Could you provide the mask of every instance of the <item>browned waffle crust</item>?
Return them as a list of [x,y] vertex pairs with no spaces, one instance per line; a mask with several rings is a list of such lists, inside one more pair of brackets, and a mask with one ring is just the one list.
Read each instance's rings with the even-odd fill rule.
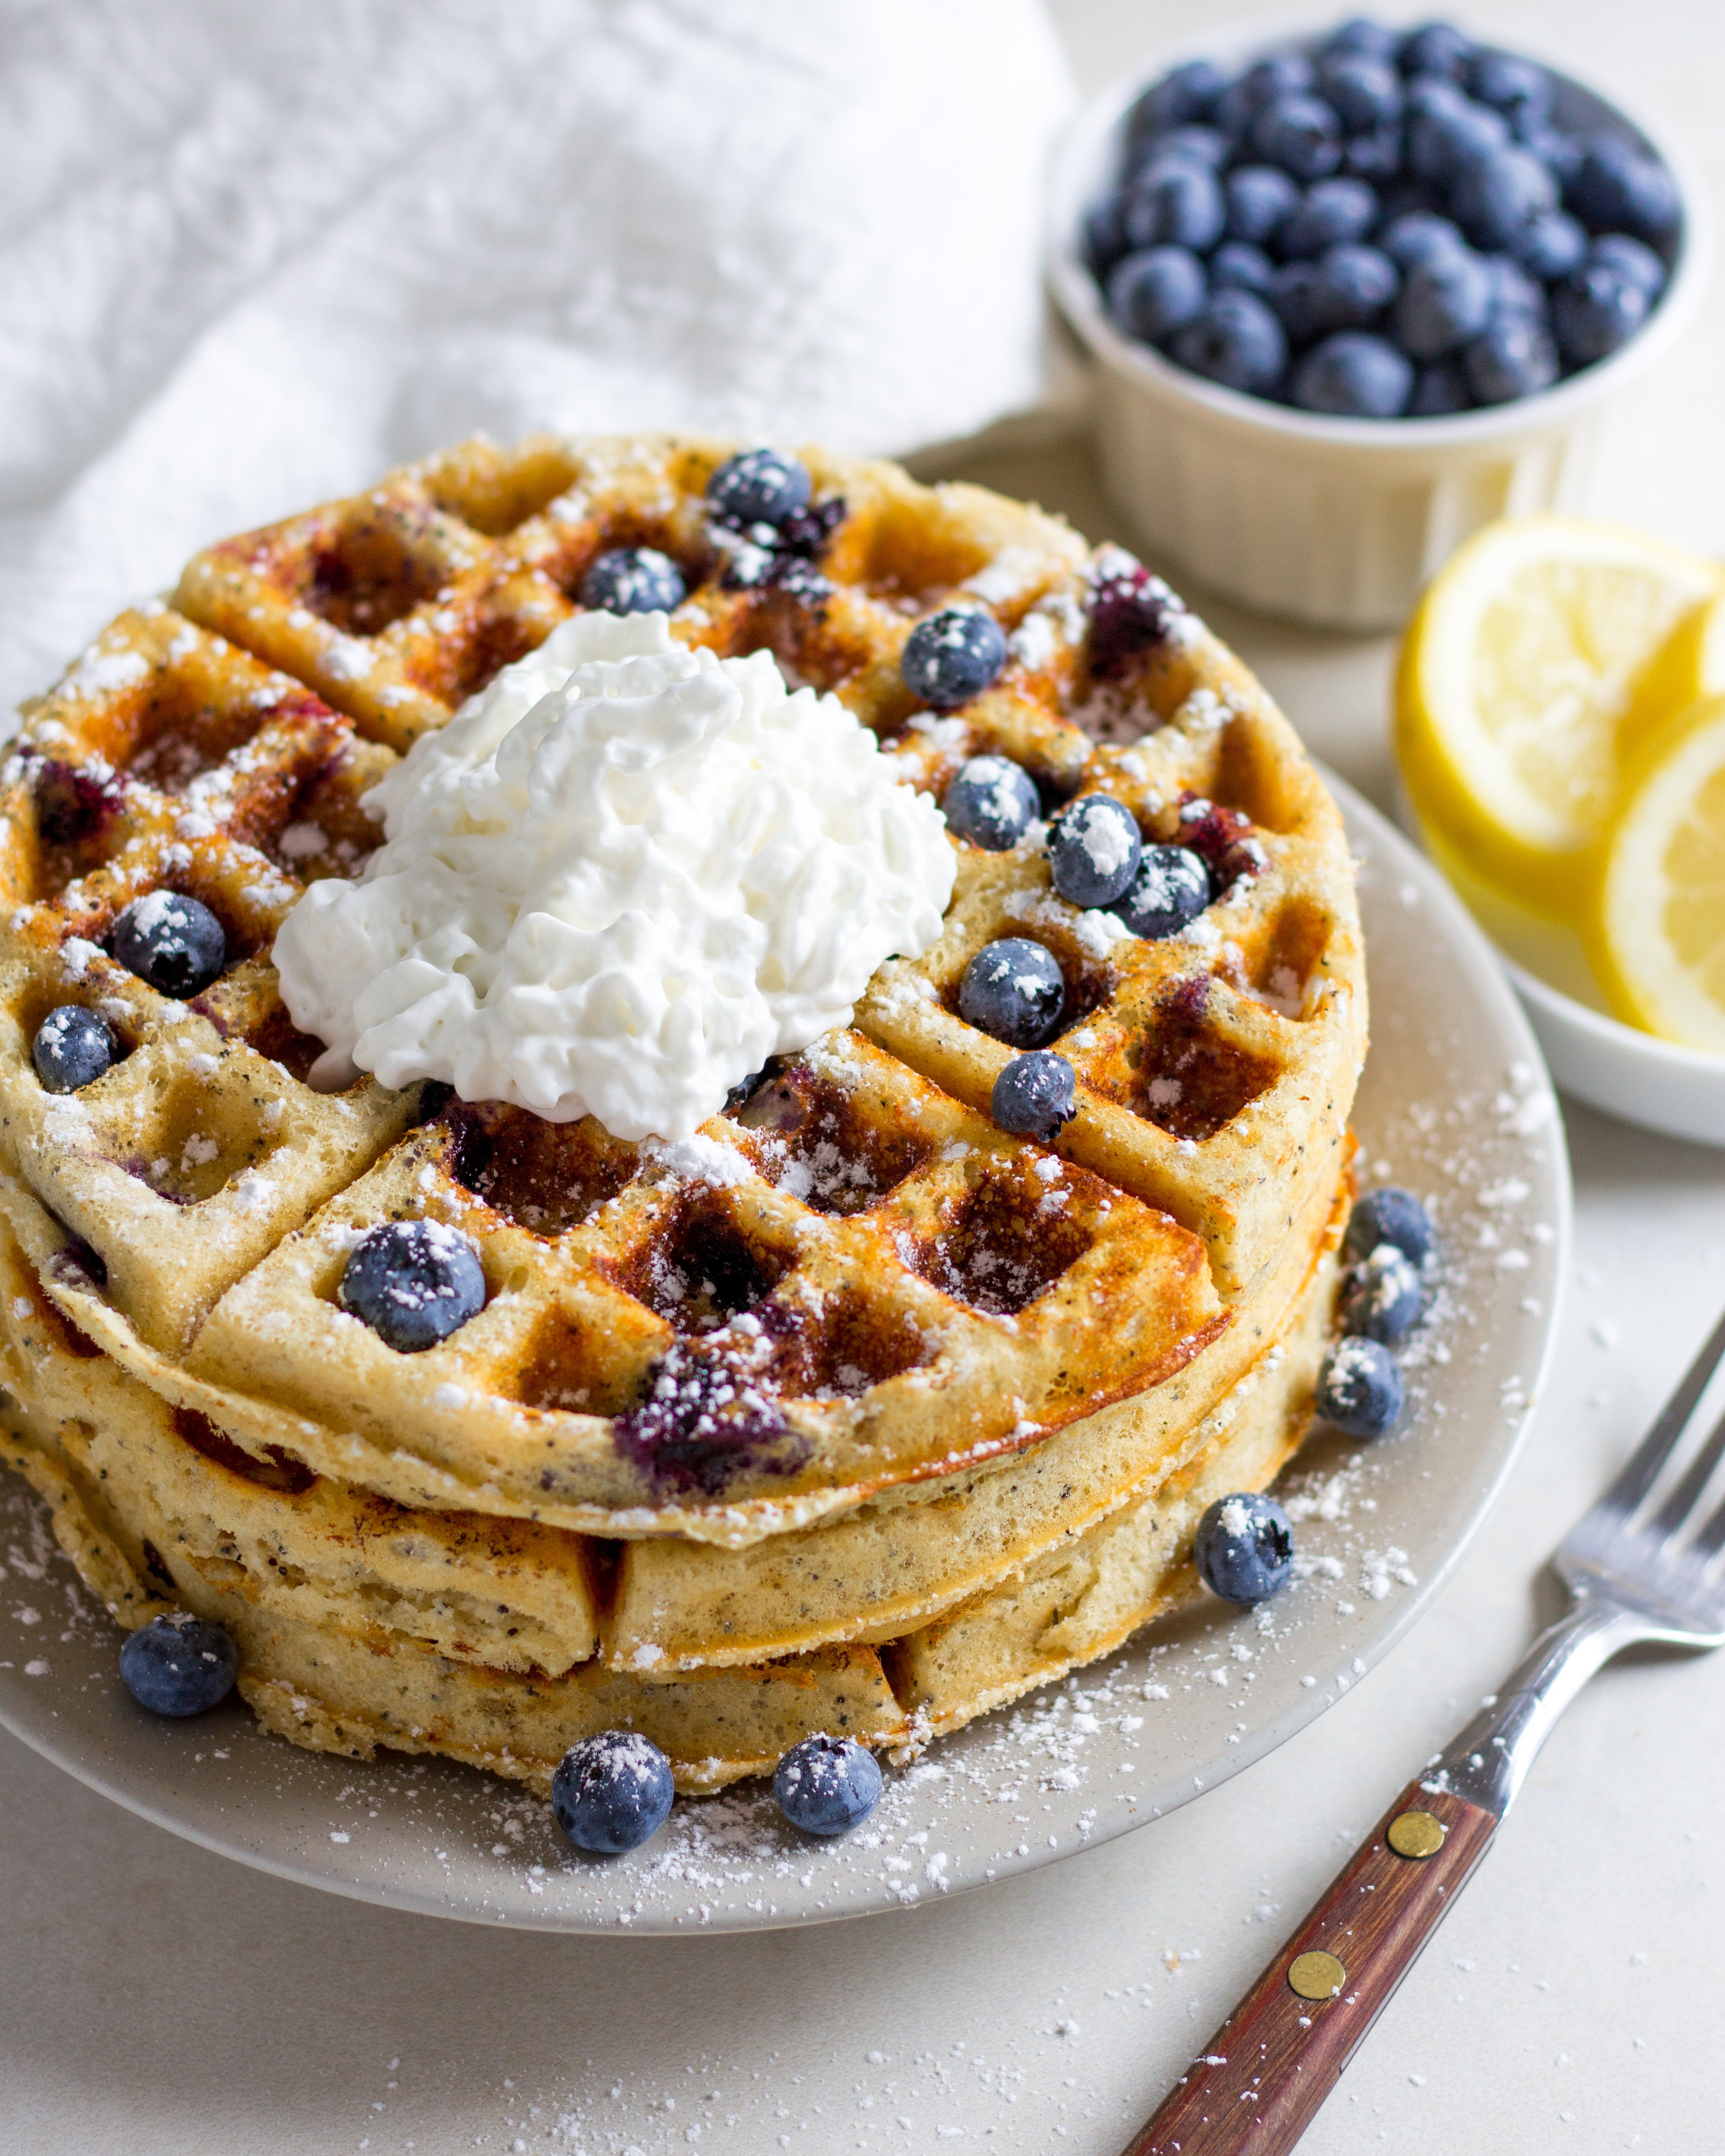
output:
[[[662,1742],[689,1787],[757,1768],[811,1727],[843,1726],[877,1741],[956,1722],[1122,1638],[1175,1591],[1198,1491],[1264,1481],[1302,1428],[1322,1323],[1366,1004],[1350,866],[1334,805],[1262,688],[1174,598],[1115,551],[1093,555],[1059,521],[972,487],[919,488],[895,467],[807,454],[815,502],[777,547],[756,547],[709,519],[703,490],[729,444],[656,439],[466,445],[349,500],[216,547],[189,565],[173,603],[124,614],[28,716],[4,774],[0,1030],[6,1376],[22,1462],[53,1498],[67,1545],[126,1622],[177,1600],[233,1625],[260,1712],[308,1743],[440,1748],[541,1779],[570,1735],[628,1720]],[[378,835],[360,799],[407,745],[564,619],[593,556],[619,543],[663,547],[688,578],[673,631],[726,654],[770,647],[793,679],[834,691],[875,730],[912,783],[938,791],[969,754],[1012,755],[1055,801],[1100,788],[1131,804],[1146,833],[1204,850],[1230,887],[1192,932],[1158,942],[1122,937],[1054,893],[1040,848],[961,855],[943,936],[919,961],[887,963],[845,1030],[773,1070],[691,1149],[628,1146],[601,1128],[376,1086],[319,1094],[268,962],[275,931],[309,880],[356,871]],[[1060,962],[1081,1111],[1051,1150],[997,1129],[988,1097],[1008,1050],[957,1016],[957,983],[975,949],[998,935],[1029,935]],[[458,1224],[480,1250],[487,1306],[439,1347],[402,1356],[339,1308],[333,1291],[357,1233],[413,1215]],[[118,908],[157,887],[197,896],[221,919],[235,963],[189,1006],[159,997],[105,948]],[[915,621],[958,594],[997,612],[1012,656],[993,687],[950,717],[917,712],[896,663]],[[43,1090],[29,1050],[45,1012],[68,1001],[99,1007],[124,1040],[125,1059],[76,1096]],[[1037,1582],[1089,1565],[1091,1620],[1040,1623]]]

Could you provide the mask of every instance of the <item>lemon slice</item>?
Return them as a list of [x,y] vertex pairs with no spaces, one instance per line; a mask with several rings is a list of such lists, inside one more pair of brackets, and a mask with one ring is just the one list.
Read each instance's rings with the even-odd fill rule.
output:
[[1627,760],[1664,733],[1675,717],[1684,717],[1705,699],[1725,694],[1725,588],[1692,610],[1681,621],[1644,673],[1634,693],[1621,732],[1620,747]]
[[1725,586],[1720,568],[1705,559],[1625,528],[1551,514],[1500,520],[1460,548],[1424,596],[1404,643],[1397,688],[1398,742],[1404,779],[1415,805],[1479,870],[1524,903],[1556,916],[1575,918],[1594,880],[1591,855],[1609,822],[1619,789],[1626,719],[1642,681],[1676,630]]
[[1591,944],[1594,969],[1614,1006],[1632,1022],[1675,1042],[1725,1055],[1725,694],[1692,709],[1666,745],[1631,780],[1605,843]]

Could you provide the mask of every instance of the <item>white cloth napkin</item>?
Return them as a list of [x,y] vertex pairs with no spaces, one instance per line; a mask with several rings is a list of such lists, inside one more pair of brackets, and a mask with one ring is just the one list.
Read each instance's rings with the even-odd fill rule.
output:
[[895,452],[964,436],[1039,401],[1047,376],[1038,259],[1045,156],[1070,94],[1064,59],[1038,0],[367,0],[279,8],[210,0],[0,0],[0,711],[48,683],[81,642],[128,597],[171,583],[183,557],[212,538],[362,484],[393,463],[468,434],[686,426]]

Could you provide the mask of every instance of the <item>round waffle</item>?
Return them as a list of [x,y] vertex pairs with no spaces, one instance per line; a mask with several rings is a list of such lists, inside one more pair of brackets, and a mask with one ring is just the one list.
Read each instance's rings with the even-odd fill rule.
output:
[[[954,1722],[1122,1637],[1171,1591],[1197,1491],[1264,1480],[1301,1426],[1322,1325],[1366,1003],[1351,870],[1336,812],[1291,732],[1252,678],[1155,579],[1040,512],[968,486],[919,487],[895,467],[805,454],[814,498],[778,533],[736,531],[710,515],[704,490],[730,444],[657,439],[470,445],[394,475],[371,493],[218,546],[190,564],[172,602],[124,614],[31,711],[3,773],[0,1021],[7,1377],[21,1445],[88,1573],[134,1620],[167,1595],[233,1623],[259,1712],[309,1743],[422,1744],[531,1773],[605,1715],[649,1730],[695,1787],[757,1768],[811,1727],[844,1726],[875,1741]],[[673,633],[725,654],[770,648],[791,680],[834,692],[875,731],[911,784],[938,792],[972,754],[1013,757],[1051,805],[1099,789],[1206,858],[1223,895],[1183,932],[1149,942],[1057,896],[1041,844],[960,855],[942,937],[917,961],[886,963],[845,1029],[773,1069],[693,1141],[660,1146],[418,1088],[318,1092],[268,960],[275,930],[310,880],[356,871],[379,835],[362,798],[408,744],[564,619],[594,556],[619,544],[661,548],[688,583]],[[957,983],[974,952],[997,936],[1030,937],[1060,965],[1079,1111],[1050,1147],[998,1129],[988,1101],[1009,1050],[958,1015]],[[336,1301],[346,1253],[370,1226],[419,1216],[459,1227],[480,1252],[486,1306],[436,1348],[397,1353]],[[189,1004],[158,995],[111,955],[113,921],[130,899],[166,888],[202,900],[228,936],[228,969]],[[993,610],[1009,639],[1005,670],[957,713],[918,711],[897,663],[916,622],[957,598]],[[101,1013],[125,1053],[77,1094],[44,1090],[30,1047],[46,1012],[71,1002]],[[1033,1622],[1039,1583],[1090,1566],[1094,1624]]]

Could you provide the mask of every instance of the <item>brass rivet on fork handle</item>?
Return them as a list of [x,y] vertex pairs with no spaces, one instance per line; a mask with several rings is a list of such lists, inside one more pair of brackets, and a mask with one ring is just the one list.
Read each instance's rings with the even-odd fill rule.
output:
[[1447,1830],[1429,1810],[1413,1809],[1397,1815],[1385,1832],[1389,1847],[1398,1856],[1409,1860],[1425,1860],[1437,1854],[1444,1845]]
[[1287,1979],[1290,1987],[1300,1998],[1314,2001],[1327,2000],[1341,1994],[1348,1979],[1345,1964],[1337,1956],[1322,1950],[1302,1952],[1290,1965]]

